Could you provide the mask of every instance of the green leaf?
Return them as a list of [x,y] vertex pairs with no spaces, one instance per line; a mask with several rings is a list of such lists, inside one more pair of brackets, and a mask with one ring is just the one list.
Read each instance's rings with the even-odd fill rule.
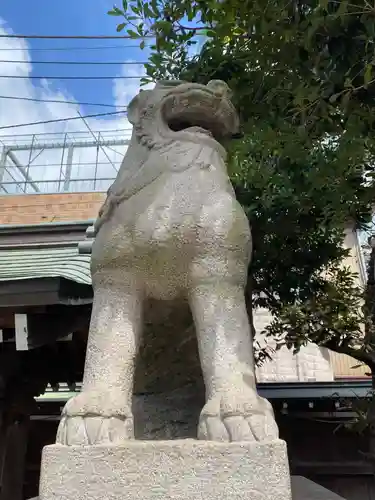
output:
[[118,8],[117,7],[113,7],[113,9],[107,12],[108,15],[113,16],[123,16],[125,13]]
[[348,1],[346,0],[341,0],[339,3],[339,7],[337,11],[337,16],[342,16],[346,14],[348,10]]
[[154,19],[156,17],[155,15],[150,8],[149,4],[148,3],[144,3],[144,13],[147,18]]
[[132,37],[133,38],[137,38],[140,36],[137,33],[130,29],[127,30],[128,35]]
[[147,84],[152,83],[152,78],[148,77],[143,77],[140,79],[140,83],[142,87],[143,86]]
[[368,86],[372,79],[373,67],[371,63],[366,65],[364,75],[364,84],[365,88]]
[[107,14],[111,16],[121,16],[124,14],[116,12],[112,10],[113,11],[108,11]]
[[123,6],[124,12],[126,12],[128,8],[128,4],[127,0],[122,0],[122,4]]
[[190,3],[187,8],[187,17],[189,22],[191,22],[194,18],[194,9],[193,11],[192,7],[191,3]]
[[162,54],[160,53],[153,53],[150,57],[150,61],[156,66],[161,63],[162,59]]
[[315,36],[318,29],[316,22],[309,27],[307,31],[306,44],[308,46],[310,46],[312,40]]
[[168,33],[170,33],[173,28],[173,24],[169,21],[165,20],[160,20],[155,23],[155,27],[161,32]]
[[145,42],[143,39],[140,44],[140,48],[143,50],[145,47]]
[[144,31],[143,27],[144,29],[144,24],[142,21],[137,27],[138,35],[139,37],[143,37],[145,35]]
[[137,6],[137,7],[139,10],[139,11],[143,13],[143,1],[141,0],[136,0]]
[[208,29],[207,30],[203,30],[202,33],[205,36],[213,38],[216,36],[216,32],[214,30]]
[[121,23],[117,26],[116,31],[119,32],[120,32],[125,28],[126,24],[127,23]]
[[140,9],[137,9],[139,8],[135,5],[131,4],[131,6],[130,6],[133,13],[137,14],[139,16],[141,13]]
[[342,92],[337,92],[339,93],[336,93],[330,96],[329,101],[331,103],[335,103],[337,100],[342,94]]
[[150,5],[153,11],[154,16],[153,16],[155,19],[159,17],[160,16],[160,12],[158,8],[157,0],[151,0]]

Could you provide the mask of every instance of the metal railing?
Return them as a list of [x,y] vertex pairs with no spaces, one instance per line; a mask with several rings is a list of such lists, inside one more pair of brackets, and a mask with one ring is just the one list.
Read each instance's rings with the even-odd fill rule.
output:
[[131,129],[111,130],[97,132],[51,133],[0,137],[0,195],[14,194],[106,191],[116,176],[131,136]]

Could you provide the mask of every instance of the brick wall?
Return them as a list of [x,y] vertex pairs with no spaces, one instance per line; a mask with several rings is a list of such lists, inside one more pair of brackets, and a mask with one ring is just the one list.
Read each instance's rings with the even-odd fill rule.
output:
[[0,224],[35,224],[47,222],[72,221],[77,221],[95,219],[102,203],[105,197],[105,193],[62,193],[58,194],[39,194],[17,195],[8,195],[0,196]]

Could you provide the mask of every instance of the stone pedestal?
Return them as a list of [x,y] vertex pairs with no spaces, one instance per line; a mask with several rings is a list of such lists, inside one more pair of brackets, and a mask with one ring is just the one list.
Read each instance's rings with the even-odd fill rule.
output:
[[40,500],[200,500],[291,500],[291,489],[286,444],[280,440],[267,443],[224,443],[189,440],[170,441],[129,441],[124,447],[112,446],[70,447],[59,445],[46,446],[43,453],[40,487]]
[[285,443],[280,440],[268,443],[216,443],[187,439],[171,441],[132,441],[121,447],[116,446],[70,447],[59,445],[52,445],[44,448],[43,454],[39,497],[33,500],[219,500],[346,500],[332,492],[303,477],[292,477],[291,486]]

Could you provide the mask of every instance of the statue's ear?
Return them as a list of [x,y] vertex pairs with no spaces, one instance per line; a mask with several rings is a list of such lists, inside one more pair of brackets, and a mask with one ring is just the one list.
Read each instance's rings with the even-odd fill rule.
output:
[[141,90],[138,95],[133,98],[128,105],[127,110],[127,114],[128,120],[133,126],[139,121],[140,116],[140,112],[146,105],[150,92],[149,90]]

